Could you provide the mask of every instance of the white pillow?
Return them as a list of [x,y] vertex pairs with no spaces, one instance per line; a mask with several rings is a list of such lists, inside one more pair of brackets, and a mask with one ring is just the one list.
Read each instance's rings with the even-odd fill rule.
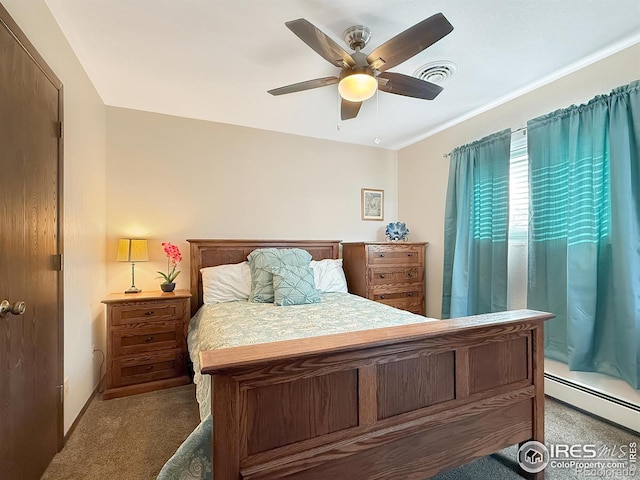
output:
[[202,275],[203,289],[203,304],[219,303],[248,300],[251,290],[251,277],[249,263],[246,261],[238,264],[229,264],[212,267],[207,267],[200,270]]
[[347,284],[344,272],[342,266],[343,259],[327,259],[318,261],[311,260],[310,265],[314,273],[314,281],[316,289],[326,293],[333,292],[348,292]]

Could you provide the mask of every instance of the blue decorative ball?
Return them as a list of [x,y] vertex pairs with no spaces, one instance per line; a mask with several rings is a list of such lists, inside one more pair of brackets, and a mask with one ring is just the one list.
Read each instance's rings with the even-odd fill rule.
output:
[[391,222],[386,226],[385,233],[387,238],[391,241],[407,241],[408,237],[409,230],[403,222]]

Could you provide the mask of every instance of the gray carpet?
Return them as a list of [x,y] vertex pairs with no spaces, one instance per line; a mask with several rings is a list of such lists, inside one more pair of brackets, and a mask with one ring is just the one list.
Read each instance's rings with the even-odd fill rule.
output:
[[199,423],[199,416],[195,395],[195,385],[185,386],[104,401],[96,397],[91,403],[62,451],[56,455],[41,480],[154,480],[164,464]]
[[[199,422],[198,414],[193,385],[181,387],[107,401],[94,399],[65,447],[53,460],[41,480],[95,480],[100,479],[121,480],[154,480],[162,466]],[[627,445],[631,442],[640,443],[640,437],[580,412],[547,397],[545,408],[546,444],[594,444],[598,446]],[[509,480],[522,479],[517,473],[517,447],[510,447],[497,454],[486,457],[454,470],[437,476],[433,480]],[[545,470],[545,478],[554,480],[593,479],[604,478],[598,475],[589,477],[566,468],[553,468],[549,465]],[[613,475],[608,477],[617,480],[636,479],[640,476]]]

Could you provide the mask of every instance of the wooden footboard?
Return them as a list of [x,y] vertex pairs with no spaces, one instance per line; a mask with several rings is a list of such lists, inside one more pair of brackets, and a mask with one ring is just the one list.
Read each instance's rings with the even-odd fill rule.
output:
[[544,442],[543,343],[543,324],[552,314],[522,310],[433,322],[203,352],[201,356],[202,373],[212,375],[213,455],[214,480],[283,478],[311,480],[344,479],[423,479],[517,443],[533,439]]

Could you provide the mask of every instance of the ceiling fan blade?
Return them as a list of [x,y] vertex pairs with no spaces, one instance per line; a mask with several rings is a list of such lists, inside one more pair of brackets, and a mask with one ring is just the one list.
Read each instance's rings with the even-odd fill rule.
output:
[[387,80],[387,83],[379,82],[379,90],[386,92],[421,99],[432,100],[444,89],[441,86],[403,74],[391,72],[383,72],[378,78]]
[[341,98],[341,119],[346,120],[354,118],[358,115],[362,102],[351,102]]
[[322,78],[314,79],[285,86],[267,91],[274,96],[292,93],[307,90],[322,87],[338,83],[338,77],[324,77]]
[[378,47],[367,56],[368,63],[374,68],[382,72],[396,66],[427,48],[448,34],[453,30],[453,26],[447,20],[442,13],[437,13],[402,32]]
[[348,52],[347,52],[319,29],[305,19],[302,18],[290,21],[284,24],[304,42],[325,59],[336,66],[341,67],[345,64],[352,68],[356,63]]

